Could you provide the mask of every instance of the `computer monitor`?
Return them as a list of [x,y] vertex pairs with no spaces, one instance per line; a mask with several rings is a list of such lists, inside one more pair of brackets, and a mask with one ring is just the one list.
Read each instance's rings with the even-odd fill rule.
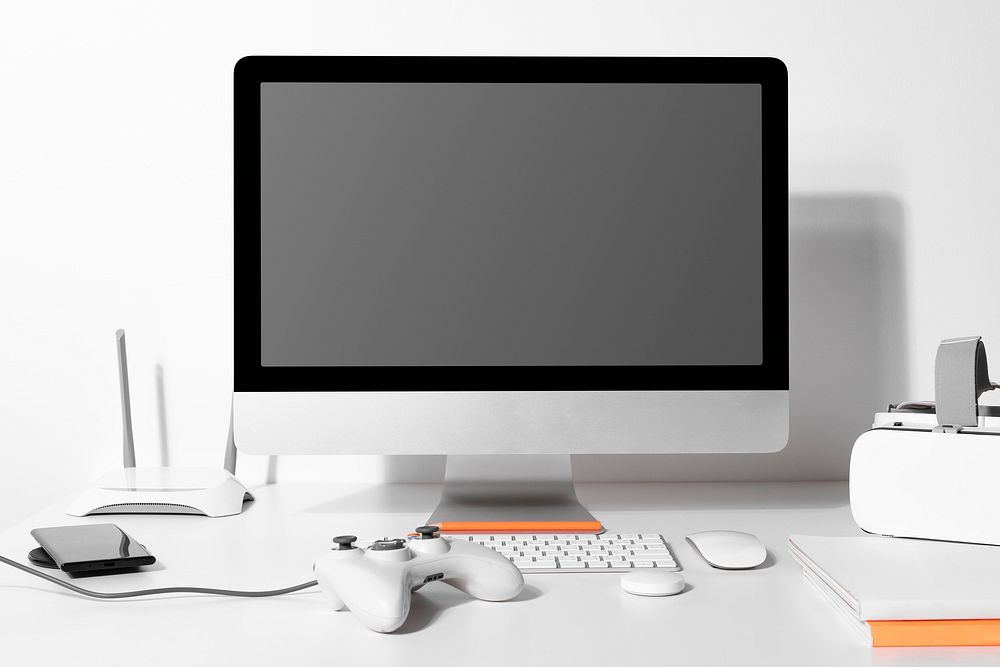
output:
[[[565,57],[253,57],[241,59],[235,67],[235,438],[240,451],[273,454],[447,454],[450,489],[434,517],[460,529],[588,527],[586,513],[575,512],[571,486],[543,512],[539,480],[568,479],[569,454],[774,452],[786,445],[788,426],[787,73],[781,60],[763,58]],[[501,493],[481,494],[492,483]]]

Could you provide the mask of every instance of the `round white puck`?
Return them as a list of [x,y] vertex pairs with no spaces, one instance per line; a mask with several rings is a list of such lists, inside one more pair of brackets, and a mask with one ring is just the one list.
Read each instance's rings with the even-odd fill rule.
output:
[[652,569],[644,569],[630,572],[621,576],[620,583],[622,589],[631,594],[643,596],[670,596],[679,593],[684,589],[685,581],[683,575],[675,572],[669,572]]

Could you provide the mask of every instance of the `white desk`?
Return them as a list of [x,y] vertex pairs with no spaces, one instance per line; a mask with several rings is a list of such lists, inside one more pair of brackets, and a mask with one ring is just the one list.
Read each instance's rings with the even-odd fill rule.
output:
[[[6,566],[0,568],[0,659],[6,664],[145,665],[407,664],[440,659],[478,665],[605,665],[610,664],[705,665],[1000,665],[1000,648],[924,649],[870,649],[801,579],[801,572],[786,551],[788,533],[859,535],[851,519],[845,483],[699,484],[585,484],[578,487],[580,498],[609,529],[618,532],[659,531],[669,540],[691,588],[674,598],[638,598],[620,591],[617,573],[528,574],[526,591],[512,603],[477,602],[445,585],[430,585],[415,595],[409,621],[394,635],[380,635],[363,628],[349,613],[328,611],[314,591],[267,599],[176,596],[105,602],[82,598]],[[34,544],[28,530],[42,526],[114,521],[146,545],[159,561],[148,572],[75,580],[85,587],[107,591],[157,586],[188,585],[254,589],[283,587],[311,579],[311,563],[336,534],[352,533],[365,537],[401,534],[424,522],[437,499],[437,485],[356,486],[276,485],[254,489],[258,499],[242,516],[218,519],[184,516],[124,516],[78,519],[62,514],[63,504],[34,515],[0,535],[0,553],[24,562]],[[756,571],[726,572],[710,569],[683,539],[687,533],[714,528],[744,530],[760,536],[770,552],[766,565]]]

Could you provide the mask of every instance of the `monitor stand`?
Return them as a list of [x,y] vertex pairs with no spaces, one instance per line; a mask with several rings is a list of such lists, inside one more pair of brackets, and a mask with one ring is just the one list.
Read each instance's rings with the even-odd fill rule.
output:
[[442,532],[463,533],[549,533],[596,534],[604,531],[603,526],[577,499],[573,482],[570,454],[560,455],[451,455],[447,457],[444,485],[439,503],[427,524],[440,526]]

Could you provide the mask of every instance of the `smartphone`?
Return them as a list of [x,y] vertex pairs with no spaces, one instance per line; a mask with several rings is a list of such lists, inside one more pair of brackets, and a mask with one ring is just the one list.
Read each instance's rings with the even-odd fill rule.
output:
[[110,571],[133,568],[155,563],[155,558],[140,544],[114,524],[93,524],[32,529],[31,534],[60,570],[70,573],[93,572],[99,570]]

